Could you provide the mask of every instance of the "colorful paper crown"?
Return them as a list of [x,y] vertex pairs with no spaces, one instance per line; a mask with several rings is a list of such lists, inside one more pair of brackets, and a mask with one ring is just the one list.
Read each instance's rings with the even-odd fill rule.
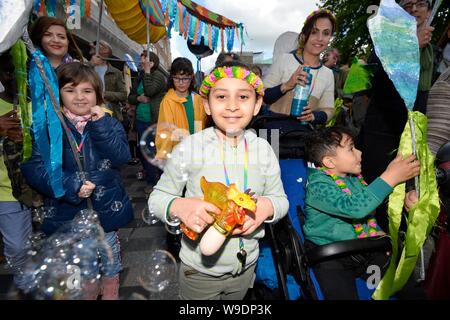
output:
[[219,67],[213,70],[209,75],[205,77],[200,88],[200,94],[205,97],[208,97],[211,89],[215,86],[216,82],[224,78],[233,78],[245,80],[246,82],[252,86],[258,95],[263,96],[264,94],[264,89],[262,80],[253,72],[245,68],[237,66],[233,66],[231,67]]

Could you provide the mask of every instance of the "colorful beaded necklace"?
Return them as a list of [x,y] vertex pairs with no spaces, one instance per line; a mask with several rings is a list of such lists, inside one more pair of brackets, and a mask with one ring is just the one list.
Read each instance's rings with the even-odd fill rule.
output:
[[[373,237],[378,235],[377,228],[377,222],[375,218],[376,217],[372,217],[367,220],[368,231],[368,235],[364,230],[363,225],[364,224],[358,223],[353,224],[354,229],[357,236],[357,238]],[[319,169],[334,180],[334,181],[339,187],[342,191],[350,196],[352,194],[350,189],[346,185],[343,179],[323,167]],[[357,177],[361,184],[365,186],[369,185],[365,181],[361,174],[357,176]]]

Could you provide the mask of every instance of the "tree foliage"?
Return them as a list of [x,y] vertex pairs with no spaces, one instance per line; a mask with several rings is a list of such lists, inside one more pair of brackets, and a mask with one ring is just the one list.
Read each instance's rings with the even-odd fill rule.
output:
[[[348,59],[354,56],[365,56],[371,44],[370,35],[367,26],[367,19],[377,12],[374,11],[380,3],[380,0],[321,0],[320,7],[329,9],[336,15],[337,21],[337,30],[332,45],[340,51],[341,55],[341,62],[346,63]],[[450,21],[450,1],[444,0],[441,5],[438,12],[434,19],[432,24],[435,28],[433,35],[432,43],[437,44]]]

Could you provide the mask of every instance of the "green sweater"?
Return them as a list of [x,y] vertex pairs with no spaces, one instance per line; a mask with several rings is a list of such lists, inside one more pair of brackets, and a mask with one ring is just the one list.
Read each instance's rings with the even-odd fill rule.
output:
[[357,238],[356,234],[354,230],[353,223],[357,221],[364,224],[364,228],[367,233],[366,217],[375,210],[392,191],[394,189],[379,177],[368,186],[365,186],[361,184],[357,177],[353,176],[342,178],[352,193],[351,195],[344,193],[331,177],[316,169],[309,169],[308,183],[306,189],[305,212],[306,217],[304,227],[305,238],[318,245],[323,245],[337,241],[348,240]]
[[[145,122],[156,123],[159,115],[160,104],[166,92],[167,83],[164,74],[157,69],[155,71],[149,74],[145,74],[141,73],[137,79],[135,80],[128,99],[128,103],[138,106],[136,113],[137,120]],[[142,92],[137,90],[142,82],[144,96],[150,97],[150,102],[147,104],[139,103],[137,98]],[[143,109],[147,108],[147,110]]]

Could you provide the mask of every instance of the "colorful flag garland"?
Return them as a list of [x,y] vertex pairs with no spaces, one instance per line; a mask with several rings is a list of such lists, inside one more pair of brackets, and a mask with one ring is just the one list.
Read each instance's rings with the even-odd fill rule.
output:
[[235,37],[243,46],[244,42],[244,25],[241,23],[237,23],[223,16],[217,14],[189,0],[161,0],[161,7],[164,14],[169,37],[173,29],[186,39],[188,38],[196,45],[202,44],[207,46],[216,51],[218,46],[220,36],[221,50],[231,51],[234,47]]

